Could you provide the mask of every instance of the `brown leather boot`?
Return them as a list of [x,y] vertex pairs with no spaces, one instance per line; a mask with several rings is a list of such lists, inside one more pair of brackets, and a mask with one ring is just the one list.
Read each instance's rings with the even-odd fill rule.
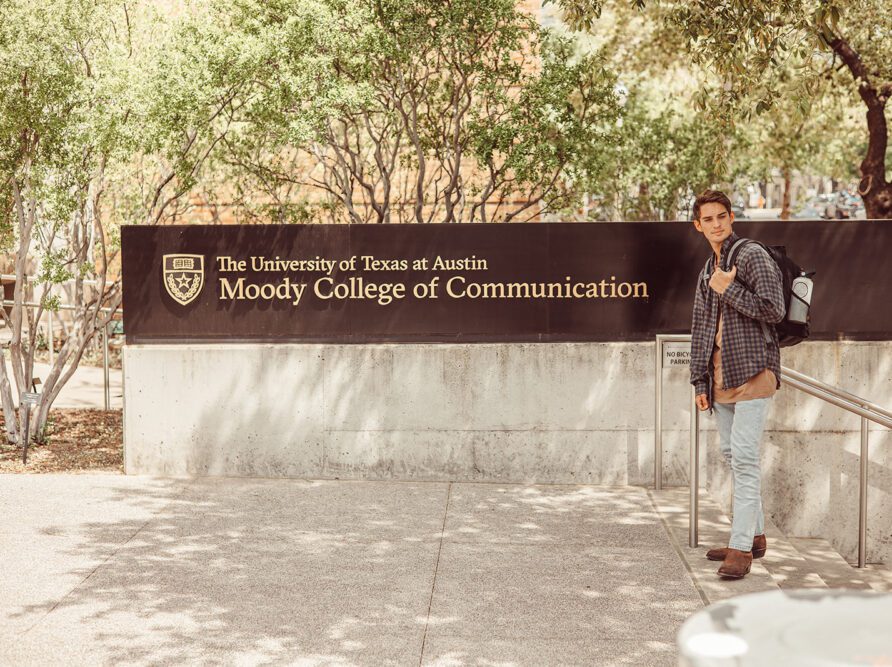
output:
[[742,578],[750,572],[753,559],[752,553],[729,548],[728,553],[722,565],[717,572],[721,577],[737,579]]
[[[751,553],[754,559],[762,558],[765,554],[767,549],[767,537],[763,534],[754,536],[752,551]],[[727,555],[728,547],[708,550],[706,554],[707,559],[714,561],[723,561]]]

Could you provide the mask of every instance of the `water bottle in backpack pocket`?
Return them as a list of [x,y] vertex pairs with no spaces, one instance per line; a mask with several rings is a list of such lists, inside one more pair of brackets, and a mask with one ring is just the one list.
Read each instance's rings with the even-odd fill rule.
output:
[[792,282],[792,287],[786,319],[792,323],[803,324],[808,324],[809,318],[809,311],[813,287],[813,282],[807,273],[803,272],[800,276],[796,277]]

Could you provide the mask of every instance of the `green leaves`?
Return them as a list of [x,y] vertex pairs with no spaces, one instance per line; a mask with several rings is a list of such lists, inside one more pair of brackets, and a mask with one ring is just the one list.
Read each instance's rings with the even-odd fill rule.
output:
[[[517,197],[550,203],[563,196],[562,181],[580,168],[574,162],[588,143],[598,144],[603,131],[617,116],[612,76],[596,57],[578,58],[572,40],[549,35],[511,0],[457,0],[447,3],[431,0],[370,0],[361,2],[280,0],[274,3],[214,4],[209,21],[222,27],[219,39],[262,46],[246,72],[235,122],[226,137],[217,164],[253,216],[273,215],[273,219],[307,219],[312,208],[328,219],[362,221],[504,219],[515,212],[500,203]],[[292,39],[281,31],[286,27],[300,36]]]

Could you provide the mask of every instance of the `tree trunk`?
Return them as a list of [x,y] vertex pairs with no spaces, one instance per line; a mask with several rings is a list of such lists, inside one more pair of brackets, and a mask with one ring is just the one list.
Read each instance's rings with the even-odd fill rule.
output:
[[885,104],[889,92],[884,88],[882,93],[870,83],[870,74],[856,51],[843,38],[837,38],[829,43],[859,84],[858,92],[867,108],[866,116],[869,136],[866,154],[860,166],[862,177],[859,187],[859,193],[864,201],[867,219],[883,219],[892,218],[892,184],[886,181],[885,157],[888,144],[888,128],[885,116]]
[[790,169],[785,167],[782,171],[784,183],[782,201],[782,205],[780,215],[780,220],[789,220],[791,213],[790,209],[791,189],[791,174]]
[[873,186],[867,193],[861,195],[865,205],[866,215],[867,219],[888,219],[892,218],[892,183],[886,183],[880,187]]
[[892,218],[892,183],[885,181],[885,155],[888,143],[888,128],[885,116],[885,104],[882,97],[875,95],[864,99],[868,104],[867,119],[869,138],[867,153],[860,166],[862,177],[858,188],[865,205],[867,219],[885,219]]
[[638,189],[638,196],[636,216],[636,221],[650,221],[654,219],[652,208],[651,210],[649,187],[648,183],[640,182]]
[[2,404],[7,443],[15,445],[18,441],[18,419],[14,405],[12,390],[8,377],[6,369],[6,360],[1,350],[0,353],[0,401]]

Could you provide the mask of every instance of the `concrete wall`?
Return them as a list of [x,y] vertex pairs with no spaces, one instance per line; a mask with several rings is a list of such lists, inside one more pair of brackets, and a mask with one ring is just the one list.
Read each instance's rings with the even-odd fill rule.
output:
[[[169,345],[124,347],[126,472],[166,475],[236,475],[332,478],[526,481],[545,483],[647,484],[653,483],[654,343],[569,343],[565,344],[383,345]],[[832,537],[847,556],[856,538],[859,418],[788,388],[775,401],[764,448],[766,508],[777,523],[795,535]],[[784,354],[784,364],[888,406],[892,404],[892,343],[805,343]],[[690,390],[685,369],[664,371],[664,484],[687,483]],[[872,428],[870,549],[892,563],[892,439],[886,429]],[[712,420],[705,417],[703,476],[720,499],[727,493],[727,478],[719,465]]]
[[[463,479],[614,484],[643,484],[653,481],[653,344],[401,345],[276,345],[126,346],[125,351],[125,418],[126,470],[131,473],[290,476],[357,478]],[[684,483],[688,421],[679,414],[686,401],[666,401],[678,424],[666,423],[667,448],[678,442],[679,457],[665,459],[667,482]],[[686,372],[671,371],[682,382]]]

